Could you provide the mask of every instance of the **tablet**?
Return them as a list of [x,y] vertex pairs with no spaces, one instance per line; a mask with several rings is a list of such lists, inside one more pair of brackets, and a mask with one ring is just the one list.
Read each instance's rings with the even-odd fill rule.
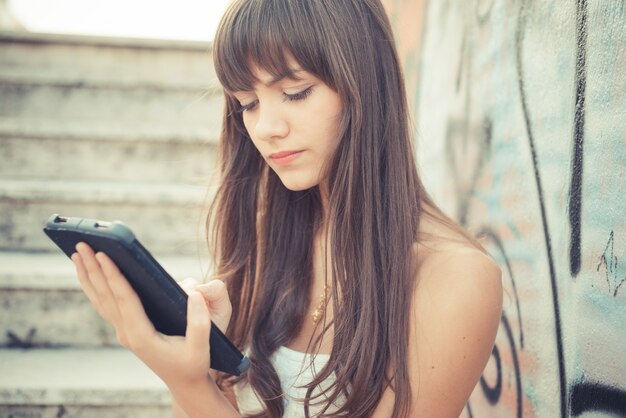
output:
[[[74,217],[65,217],[54,214],[49,219],[43,230],[69,258],[74,253],[76,244],[84,241],[96,252],[104,252],[113,260],[138,295],[149,318],[159,332],[168,335],[184,336],[187,322],[187,294],[142,245],[128,227],[118,220],[112,222]],[[213,323],[210,334],[211,358],[211,368],[232,375],[239,376],[249,368],[250,362]]]

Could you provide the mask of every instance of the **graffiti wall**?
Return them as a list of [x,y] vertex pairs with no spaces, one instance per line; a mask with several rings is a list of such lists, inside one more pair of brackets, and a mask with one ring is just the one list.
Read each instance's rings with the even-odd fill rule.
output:
[[479,233],[504,270],[505,304],[497,341],[489,363],[462,416],[467,417],[626,417],[626,2],[622,0],[390,0],[385,3],[396,29],[414,113],[421,173],[428,188],[445,210],[474,232]]

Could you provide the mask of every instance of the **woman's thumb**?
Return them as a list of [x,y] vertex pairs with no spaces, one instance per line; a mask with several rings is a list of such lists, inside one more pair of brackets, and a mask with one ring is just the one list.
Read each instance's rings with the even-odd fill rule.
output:
[[198,286],[194,289],[202,294],[210,311],[212,320],[223,331],[225,331],[228,325],[232,311],[232,306],[228,294],[226,286],[221,280],[212,280],[207,283]]
[[211,324],[211,315],[201,294],[197,292],[191,292],[188,297],[186,338],[193,349],[202,351],[208,347]]

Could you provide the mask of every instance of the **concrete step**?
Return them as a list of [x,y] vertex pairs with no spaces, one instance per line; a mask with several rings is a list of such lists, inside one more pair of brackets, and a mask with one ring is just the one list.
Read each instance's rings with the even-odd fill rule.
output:
[[36,34],[24,32],[0,32],[0,42],[2,49],[0,56],[0,79],[33,82],[44,84],[74,84],[87,81],[91,85],[124,86],[134,87],[141,86],[166,86],[170,88],[198,90],[217,86],[217,81],[213,67],[209,43],[199,42],[133,39],[51,34]]
[[176,183],[205,181],[216,168],[216,144],[200,140],[182,137],[165,140],[154,140],[150,138],[144,138],[74,137],[46,132],[43,137],[33,136],[19,136],[0,131],[0,153],[2,160],[0,167],[0,178],[69,180],[94,181],[118,181],[124,179],[131,179],[138,182],[167,182]]
[[82,350],[77,349],[49,350],[14,350],[2,349],[0,353],[0,417],[11,417],[118,418],[123,417],[146,418],[171,417],[171,397],[165,385],[154,374],[129,352],[119,349],[104,349]]
[[129,138],[143,137],[164,140],[181,137],[217,142],[222,116],[223,98],[217,92],[199,89],[192,91],[146,87],[93,86],[85,82],[70,84],[56,84],[18,83],[0,79],[0,131],[6,136],[37,137],[56,136],[84,137]]
[[51,214],[106,220],[121,220],[133,230],[140,241],[152,252],[157,255],[188,254],[194,255],[204,252],[204,222],[202,212],[206,199],[211,193],[206,185],[198,185],[163,183],[139,183],[127,178],[125,182],[95,182],[0,179],[0,250],[27,251],[58,251],[54,245],[41,230]]
[[[53,253],[41,253],[0,252],[0,347],[27,348],[57,347],[120,347],[112,327],[101,319],[80,288],[73,265],[63,253],[57,251]],[[167,272],[177,281],[190,277],[203,281],[209,269],[208,257],[171,257],[156,257]]]

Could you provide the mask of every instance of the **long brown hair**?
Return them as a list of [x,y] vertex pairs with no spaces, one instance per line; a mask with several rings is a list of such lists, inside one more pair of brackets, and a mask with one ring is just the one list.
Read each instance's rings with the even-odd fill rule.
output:
[[[304,191],[291,191],[284,187],[275,173],[269,169],[248,136],[232,92],[251,90],[256,82],[253,69],[260,68],[275,76],[289,75],[288,57],[292,57],[302,68],[318,77],[341,96],[344,107],[340,143],[327,169],[329,203],[327,240],[332,250],[330,280],[333,306],[333,347],[328,364],[308,387],[307,404],[326,404],[325,416],[365,417],[372,414],[386,388],[391,387],[395,395],[394,418],[408,415],[411,392],[407,368],[410,311],[415,279],[411,265],[413,244],[417,242],[421,208],[432,207],[418,178],[414,160],[404,84],[389,21],[379,0],[236,0],[222,19],[213,46],[215,69],[225,91],[226,103],[220,142],[221,182],[206,225],[215,251],[218,277],[226,281],[234,310],[227,334],[239,347],[247,348],[252,365],[245,378],[265,404],[262,416],[281,417],[284,411],[281,383],[269,359],[274,351],[296,336],[303,323],[311,294],[313,238],[322,223],[322,207],[319,187]],[[311,397],[312,390],[332,374],[336,380],[321,396]],[[334,403],[340,408],[331,414],[327,408]]]

